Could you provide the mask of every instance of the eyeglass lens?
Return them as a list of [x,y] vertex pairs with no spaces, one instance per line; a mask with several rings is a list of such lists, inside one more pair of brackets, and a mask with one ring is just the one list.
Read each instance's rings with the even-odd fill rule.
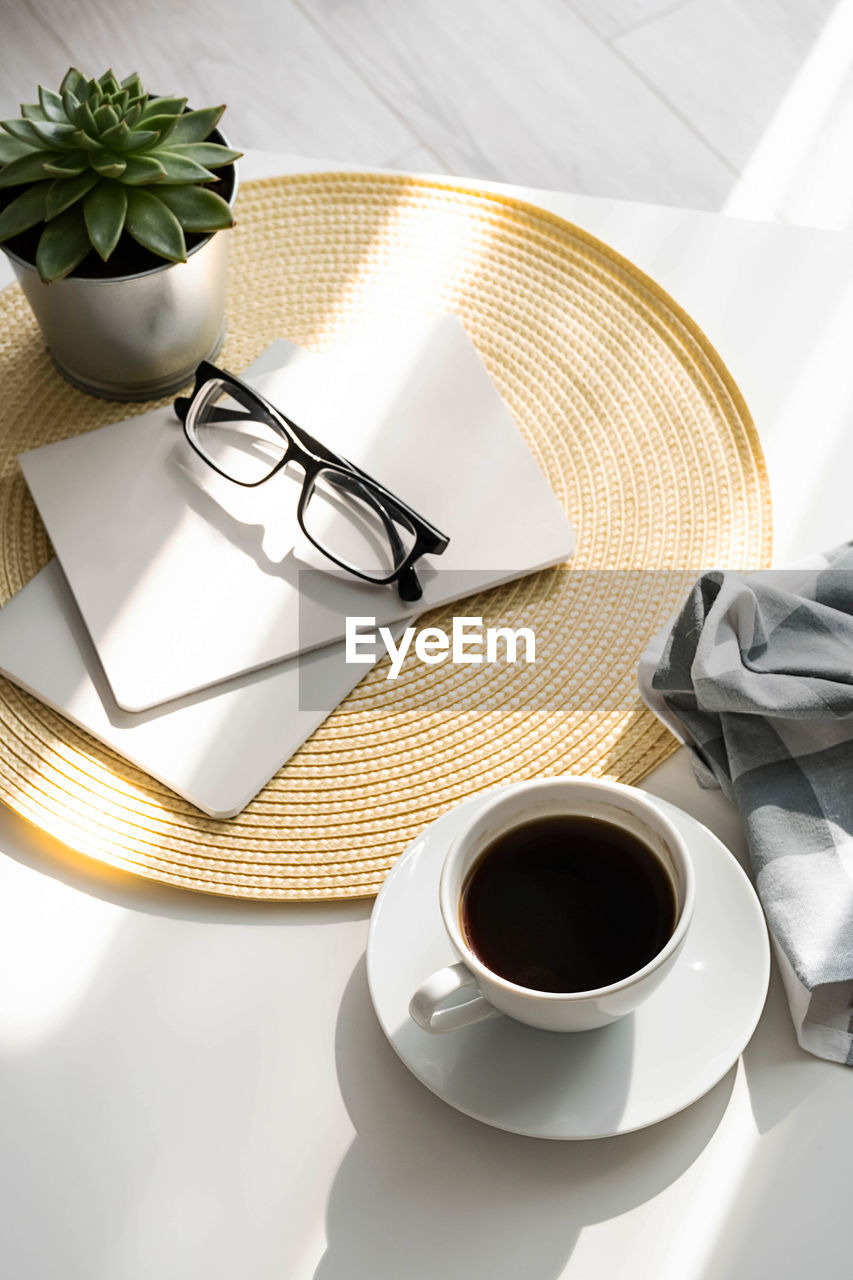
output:
[[256,402],[240,388],[212,378],[195,396],[187,416],[186,426],[192,442],[208,462],[229,478],[241,484],[257,484],[267,478],[281,461],[286,451],[287,442],[276,429],[258,416]]
[[317,473],[302,515],[303,528],[311,540],[339,563],[375,580],[385,579],[401,567],[415,545],[416,533],[401,512],[382,504],[368,483],[355,476],[328,468]]

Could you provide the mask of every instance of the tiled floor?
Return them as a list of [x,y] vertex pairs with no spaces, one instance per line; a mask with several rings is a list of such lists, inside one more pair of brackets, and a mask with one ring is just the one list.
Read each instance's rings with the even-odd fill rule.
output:
[[474,175],[579,191],[834,226],[853,226],[853,0],[239,0],[0,0],[0,111],[12,116],[18,101],[33,99],[36,82],[56,83],[70,61],[95,74],[111,63],[121,75],[136,68],[155,90],[187,92],[196,103],[227,100],[227,132],[238,145],[401,168]]

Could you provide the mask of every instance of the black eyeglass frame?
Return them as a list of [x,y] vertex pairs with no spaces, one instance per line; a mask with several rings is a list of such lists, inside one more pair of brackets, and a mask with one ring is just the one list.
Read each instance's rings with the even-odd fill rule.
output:
[[[178,397],[174,403],[176,414],[183,424],[185,437],[196,454],[209,466],[227,479],[244,487],[259,487],[292,461],[302,468],[305,476],[297,508],[297,519],[302,532],[320,552],[343,569],[361,579],[376,585],[396,584],[401,599],[407,602],[421,599],[422,589],[414,564],[425,554],[441,554],[449,544],[449,538],[374,478],[347,459],[328,448],[297,424],[246,382],[205,360],[196,368],[194,388],[190,397]],[[343,479],[357,480],[360,498],[366,493],[383,521],[391,543],[399,545],[399,537],[393,523],[394,518],[410,527],[416,539],[402,562],[390,575],[380,578],[364,573],[336,557],[312,536],[304,521],[304,513],[320,472],[331,470]],[[189,413],[193,402],[207,384],[215,380],[233,386],[258,406],[264,421],[282,436],[287,446],[282,457],[264,477],[250,481],[237,479],[220,468],[193,440],[188,423]]]

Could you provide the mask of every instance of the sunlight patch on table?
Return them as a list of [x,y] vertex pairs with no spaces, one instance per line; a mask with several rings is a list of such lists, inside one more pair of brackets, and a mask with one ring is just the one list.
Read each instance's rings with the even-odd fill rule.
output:
[[826,227],[849,226],[853,213],[853,167],[850,163],[853,139],[853,0],[841,0],[809,53],[722,210],[725,214],[749,218],[772,218]]
[[0,1054],[32,1050],[52,1038],[73,1017],[86,994],[121,921],[121,908],[77,892],[8,858],[0,859],[0,1004]]
[[467,282],[475,278],[499,234],[495,227],[486,228],[455,211],[452,204],[425,204],[416,200],[408,204],[406,188],[357,265],[335,302],[324,315],[319,339],[331,339],[335,342],[368,337],[406,322],[407,299],[417,298],[417,318],[458,310],[458,300]]
[[734,1090],[722,1124],[711,1140],[702,1158],[702,1171],[690,1199],[673,1232],[667,1256],[661,1270],[659,1280],[710,1280],[715,1273],[713,1264],[737,1203],[742,1196],[748,1180],[750,1165],[757,1152],[759,1135],[749,1102],[743,1067],[739,1062]]

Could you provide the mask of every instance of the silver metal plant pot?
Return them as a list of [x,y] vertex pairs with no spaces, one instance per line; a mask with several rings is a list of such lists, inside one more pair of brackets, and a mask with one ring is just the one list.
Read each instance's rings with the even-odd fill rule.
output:
[[[170,394],[188,382],[199,362],[216,356],[225,336],[225,296],[229,231],[214,232],[189,252],[185,263],[167,263],[145,272],[113,278],[71,276],[45,285],[33,265],[6,248],[19,282],[38,321],[55,364],[64,377],[83,390],[113,400],[147,400]],[[236,174],[230,204],[236,195]]]

